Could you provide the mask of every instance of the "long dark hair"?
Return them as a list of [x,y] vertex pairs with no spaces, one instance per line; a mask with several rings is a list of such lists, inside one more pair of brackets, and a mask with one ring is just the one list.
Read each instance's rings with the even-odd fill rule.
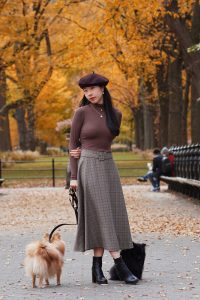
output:
[[[110,94],[107,88],[105,86],[104,90],[104,94],[103,97],[104,101],[103,104],[105,111],[106,115],[106,119],[107,125],[111,132],[114,136],[118,136],[120,132],[119,128],[120,126],[116,113],[113,108],[111,95]],[[79,107],[84,106],[90,104],[90,101],[84,96],[79,105]]]

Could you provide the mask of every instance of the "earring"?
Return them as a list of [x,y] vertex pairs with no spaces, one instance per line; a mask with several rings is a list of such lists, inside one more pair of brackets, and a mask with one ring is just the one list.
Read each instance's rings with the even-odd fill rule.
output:
[[104,94],[104,91],[102,91],[102,94]]

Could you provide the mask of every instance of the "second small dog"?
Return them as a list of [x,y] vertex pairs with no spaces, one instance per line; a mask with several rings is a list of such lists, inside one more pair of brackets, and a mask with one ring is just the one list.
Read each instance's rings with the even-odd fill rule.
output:
[[26,255],[24,263],[26,274],[32,278],[32,287],[35,288],[36,286],[36,277],[40,278],[39,279],[39,287],[42,287],[44,278],[47,286],[49,283],[49,278],[56,276],[57,280],[57,285],[60,285],[60,279],[63,265],[64,261],[63,261],[65,250],[65,242],[61,238],[60,233],[55,233],[52,237],[49,243],[49,234],[45,234],[45,235],[41,241],[36,241],[31,243],[26,246]]
[[[146,251],[145,250],[146,244],[142,243],[142,244],[133,242],[133,248],[127,249],[121,251],[120,254],[122,257],[129,270],[139,279],[142,279],[142,276],[144,265],[146,255]],[[110,274],[111,280],[120,280],[117,274],[116,270],[115,265],[113,265],[110,270]]]

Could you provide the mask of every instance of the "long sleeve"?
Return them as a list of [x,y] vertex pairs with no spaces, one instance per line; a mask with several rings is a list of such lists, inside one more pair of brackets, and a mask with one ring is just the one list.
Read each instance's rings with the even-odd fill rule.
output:
[[159,175],[161,174],[162,166],[162,156],[160,155],[153,158],[153,164],[152,168],[153,172],[157,173]]
[[121,126],[122,118],[122,114],[119,110],[118,112],[118,116],[119,128]]
[[153,172],[156,172],[157,165],[156,164],[156,160],[157,159],[153,158],[152,167]]
[[[80,108],[76,110],[72,120],[72,124],[71,128],[70,137],[69,150],[71,150],[75,149],[80,146],[80,137],[81,129],[83,124],[84,118],[84,111],[81,109],[83,108]],[[77,179],[78,160],[78,159],[75,158],[70,156],[70,161],[71,175],[71,179]]]
[[115,109],[118,124],[119,128],[119,133],[120,131],[120,130],[122,119],[122,114],[120,110],[119,112],[119,110],[115,108],[114,111]]

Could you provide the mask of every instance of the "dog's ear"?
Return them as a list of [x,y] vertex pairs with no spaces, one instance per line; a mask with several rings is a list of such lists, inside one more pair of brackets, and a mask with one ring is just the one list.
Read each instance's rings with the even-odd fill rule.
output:
[[135,246],[136,248],[139,247],[139,248],[142,247],[144,247],[145,249],[146,245],[147,244],[143,243],[139,244],[141,243],[137,243],[133,242],[133,249]]
[[43,239],[48,241],[49,239],[49,234],[47,233],[45,233],[43,237]]
[[61,238],[61,236],[59,232],[55,232],[57,233],[54,233],[51,240],[52,240],[52,242],[55,240],[60,240]]

